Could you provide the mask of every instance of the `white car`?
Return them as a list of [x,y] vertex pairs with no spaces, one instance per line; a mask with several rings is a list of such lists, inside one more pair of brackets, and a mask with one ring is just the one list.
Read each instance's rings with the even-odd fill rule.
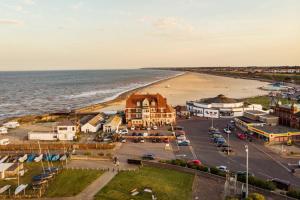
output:
[[130,130],[131,128],[131,130],[135,130],[135,126],[131,126]]
[[157,126],[153,126],[152,128],[153,130],[157,130],[159,128]]
[[145,141],[146,140],[142,139],[141,138],[140,143],[144,143]]
[[216,168],[223,172],[228,172],[229,171],[226,166],[220,165],[222,166],[217,166]]
[[150,131],[152,129],[149,127],[147,127],[147,130]]
[[144,137],[147,137],[148,135],[147,131],[146,133],[145,131],[143,134]]
[[122,143],[126,143],[126,139],[122,139],[121,141]]
[[224,132],[228,134],[231,134],[231,132],[228,128],[224,128]]
[[127,129],[123,129],[119,131],[119,134],[128,134],[128,130]]
[[185,135],[181,135],[177,137],[177,140],[186,140],[186,139]]

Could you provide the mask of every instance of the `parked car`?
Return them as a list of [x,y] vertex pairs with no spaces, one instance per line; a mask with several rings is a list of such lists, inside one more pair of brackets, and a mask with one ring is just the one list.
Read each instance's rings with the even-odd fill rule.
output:
[[214,139],[214,143],[224,143],[227,141],[222,137],[218,138],[216,138]]
[[289,191],[291,187],[291,185],[289,181],[283,180],[276,178],[269,180],[274,183],[278,189]]
[[238,133],[237,136],[239,139],[244,140],[246,139],[246,135],[242,133]]
[[217,147],[231,147],[226,143],[219,143],[218,142]]
[[178,146],[189,146],[190,145],[190,141],[188,140],[182,140],[184,141],[179,140],[178,142],[177,140]]
[[174,130],[184,130],[184,127],[180,126],[176,126],[175,125]]
[[143,134],[144,137],[147,137],[148,135],[147,131],[146,133],[145,131]]
[[122,143],[126,143],[126,139],[122,139],[121,141]]
[[137,138],[136,138],[132,141],[135,143],[139,143],[140,140]]
[[[238,176],[246,176],[247,172],[246,174],[246,171],[237,171],[236,174]],[[252,174],[254,173],[248,172],[248,176],[250,176],[254,177],[256,175]]]
[[161,139],[159,138],[154,138],[153,140],[152,138],[152,143],[161,143]]
[[229,171],[226,166],[222,165],[221,166],[217,166],[216,168],[223,172],[228,172]]
[[232,153],[233,152],[232,148],[228,147],[224,147],[223,149],[222,147],[222,152],[227,153]]
[[231,134],[231,130],[230,132],[229,128],[224,128],[224,133],[229,134]]
[[135,130],[135,126],[131,126],[130,130],[131,128],[131,130]]
[[142,139],[140,139],[140,143],[145,143],[145,141],[142,137]]
[[128,134],[128,129],[123,129],[119,131],[119,134],[125,135],[123,134]]
[[132,136],[137,136],[137,133],[134,132],[133,134],[132,132]]
[[186,140],[186,137],[183,135],[179,136],[178,135],[177,140]]
[[189,164],[200,166],[202,165],[202,164],[200,160],[193,160],[186,162]]
[[155,136],[160,136],[160,133],[156,133]]
[[147,127],[147,130],[150,131],[152,129],[149,127]]
[[152,128],[153,130],[157,130],[159,128],[157,126],[153,126]]
[[137,136],[143,136],[143,133],[138,133]]
[[164,139],[163,140],[164,143],[169,143],[169,138],[166,138]]
[[142,157],[142,159],[147,160],[155,160],[155,155],[151,153],[147,153],[149,154],[144,154]]

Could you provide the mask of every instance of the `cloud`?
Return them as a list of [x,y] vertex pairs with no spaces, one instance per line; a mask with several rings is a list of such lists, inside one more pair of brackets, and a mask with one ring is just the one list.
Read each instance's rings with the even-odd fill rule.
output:
[[77,10],[80,9],[83,5],[83,3],[84,2],[80,1],[76,3],[71,6],[72,11],[73,10]]
[[186,31],[191,32],[195,30],[195,28],[190,24],[186,22],[182,19],[173,17],[162,17],[164,18],[159,18],[152,23],[152,24],[156,29],[163,30],[175,30]]
[[23,0],[23,3],[27,5],[34,5],[36,3],[32,0]]
[[0,19],[0,26],[1,24],[4,25],[19,25],[23,24],[23,22],[18,20],[10,19]]

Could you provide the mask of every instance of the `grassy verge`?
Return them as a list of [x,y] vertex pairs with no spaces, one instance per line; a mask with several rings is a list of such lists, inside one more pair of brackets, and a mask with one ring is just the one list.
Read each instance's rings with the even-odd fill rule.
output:
[[51,182],[46,192],[45,196],[48,197],[65,197],[77,195],[79,193],[96,179],[101,175],[103,174],[103,171],[96,170],[92,170],[66,169],[56,176],[53,182]]
[[[243,101],[251,104],[260,104],[262,105],[264,109],[268,109],[270,108],[270,104],[271,98],[268,96],[255,96],[257,97],[253,97],[242,99]],[[288,104],[289,102],[289,100],[288,99],[280,98],[280,100],[282,103],[283,104]]]
[[148,167],[144,167],[139,170],[134,172],[121,172],[106,186],[100,191],[99,191],[95,197],[96,200],[117,200],[121,199],[124,200],[129,199],[140,200],[147,199],[151,199],[151,195],[148,193],[141,193],[135,196],[130,196],[130,191],[136,188],[141,192],[142,192],[144,188],[151,188],[153,192],[159,200],[170,199],[177,200],[188,199],[192,199],[192,185],[194,177],[192,174],[187,174],[172,170],[157,168]]

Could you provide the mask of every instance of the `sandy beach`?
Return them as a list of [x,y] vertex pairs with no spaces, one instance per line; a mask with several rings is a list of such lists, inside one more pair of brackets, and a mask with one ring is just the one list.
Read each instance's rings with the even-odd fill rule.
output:
[[[222,94],[232,98],[244,98],[253,96],[264,95],[269,93],[258,88],[269,84],[266,82],[251,80],[241,79],[226,77],[217,76],[197,73],[188,72],[183,75],[163,81],[135,91],[135,92],[140,93],[159,93],[166,97],[171,105],[185,105],[187,100],[195,100],[203,98],[207,98],[216,96]],[[101,111],[105,111],[120,110],[125,107],[125,98],[123,97],[99,109]],[[123,96],[130,95],[128,94]]]

